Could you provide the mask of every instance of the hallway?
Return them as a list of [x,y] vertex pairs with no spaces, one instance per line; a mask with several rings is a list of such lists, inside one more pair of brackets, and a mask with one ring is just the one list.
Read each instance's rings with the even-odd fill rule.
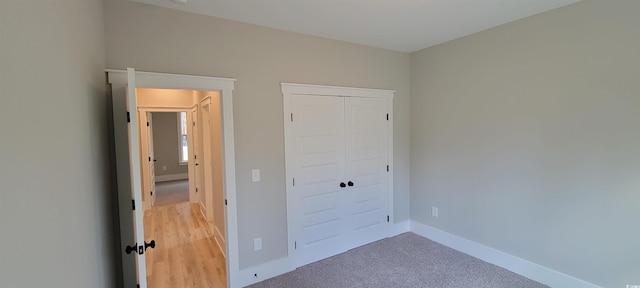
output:
[[154,207],[145,212],[144,219],[145,238],[149,241],[153,239],[157,242],[155,249],[148,249],[146,255],[147,279],[149,288],[165,288],[208,287],[213,288],[226,287],[226,280],[225,259],[216,244],[211,230],[199,210],[197,204],[183,202],[175,204]]

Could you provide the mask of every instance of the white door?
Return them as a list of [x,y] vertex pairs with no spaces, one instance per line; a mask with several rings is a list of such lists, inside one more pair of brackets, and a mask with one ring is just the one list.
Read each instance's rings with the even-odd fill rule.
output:
[[146,112],[147,120],[148,125],[146,130],[148,141],[148,150],[149,154],[147,159],[149,167],[149,185],[151,193],[151,205],[155,206],[157,194],[156,192],[155,177],[155,162],[156,162],[155,158],[154,149],[153,133],[153,129],[152,112]]
[[291,153],[293,157],[293,182],[295,217],[290,218],[295,220],[295,265],[300,266],[323,259],[356,247],[384,238],[388,235],[388,201],[387,146],[386,99],[328,96],[295,95],[291,100],[291,109],[293,113],[291,121]]
[[[136,283],[128,282],[132,275],[124,275],[125,287],[136,287],[136,284],[143,288],[147,287],[146,279],[145,252],[143,221],[141,171],[138,122],[136,102],[136,96],[135,71],[129,67],[127,74],[126,96],[122,100],[121,94],[114,93],[113,101],[115,142],[116,150],[116,160],[118,175],[118,193],[121,222],[121,242],[123,262],[123,270],[125,274],[136,270]],[[136,267],[128,267],[132,264]],[[128,260],[133,258],[133,261]]]
[[297,212],[294,218],[296,222],[296,265],[301,266],[345,251],[345,213],[344,209],[346,186],[343,178],[345,171],[344,112],[343,97],[311,96],[297,96],[292,98],[292,151],[294,155],[295,170],[293,180]]
[[351,249],[375,241],[385,238],[388,234],[388,184],[389,178],[387,168],[388,163],[387,130],[388,126],[386,100],[378,98],[345,97],[345,104],[346,171],[347,191],[348,198],[346,210],[348,211],[348,239],[350,239],[347,249]]
[[203,166],[204,182],[203,192],[201,194],[201,202],[203,205],[204,209],[203,213],[207,221],[213,221],[214,214],[213,191],[213,184],[212,180],[213,176],[212,164],[211,133],[211,119],[210,115],[211,103],[211,99],[206,99],[201,102],[201,117],[203,145],[202,148],[202,158],[200,162]]
[[191,135],[192,139],[191,143],[193,144],[193,158],[195,170],[194,177],[195,192],[196,196],[192,201],[199,201],[200,197],[200,191],[202,191],[200,180],[201,179],[200,174],[201,173],[200,168],[201,168],[200,164],[199,153],[200,155],[199,149],[198,124],[199,119],[198,118],[198,106],[194,106],[192,109],[192,131]]
[[151,199],[153,192],[150,183],[150,176],[149,165],[147,164],[150,160],[149,155],[149,141],[147,132],[148,128],[147,113],[146,113],[139,109],[137,115],[139,119],[138,123],[140,124],[139,128],[140,142],[140,156],[142,184],[142,188],[143,208],[146,210],[151,207]]

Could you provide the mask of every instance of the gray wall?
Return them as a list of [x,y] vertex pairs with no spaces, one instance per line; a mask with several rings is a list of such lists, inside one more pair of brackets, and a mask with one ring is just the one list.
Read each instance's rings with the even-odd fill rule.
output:
[[[178,113],[174,112],[152,112],[153,130],[153,135],[154,155],[156,160],[155,165],[155,176],[181,174],[188,174],[188,165],[179,165],[178,134]],[[163,170],[163,166],[167,166],[167,170]]]
[[107,100],[105,96],[103,4],[101,0],[22,1],[16,0],[2,0],[0,4],[0,239],[0,287],[114,287],[113,238],[109,192],[109,153],[107,147]]
[[[640,282],[640,149],[640,1],[586,1],[528,18],[411,54],[411,219],[605,287],[619,287]],[[431,206],[439,207],[440,218],[431,217]]]
[[[409,216],[409,70],[409,55],[396,52],[265,28],[194,14],[156,7],[124,0],[105,1],[107,67],[118,69],[133,67],[141,71],[149,71],[237,78],[234,94],[234,112],[240,264],[244,268],[286,256],[287,250],[283,109],[280,82],[289,82],[388,89],[397,90],[394,101],[395,221],[407,220]],[[251,169],[261,168],[262,182],[251,183]],[[263,250],[253,252],[253,238],[263,237]]]

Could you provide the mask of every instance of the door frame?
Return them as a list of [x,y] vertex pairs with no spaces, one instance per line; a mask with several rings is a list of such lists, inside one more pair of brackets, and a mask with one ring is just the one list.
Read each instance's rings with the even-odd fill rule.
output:
[[[389,127],[387,133],[387,141],[388,145],[387,149],[389,165],[388,194],[388,202],[389,224],[394,223],[393,202],[394,193],[393,186],[394,171],[393,158],[393,99],[395,91],[389,90],[361,88],[305,84],[289,83],[281,83],[281,87],[283,96],[284,115],[285,157],[286,192],[287,210],[287,219],[289,267],[292,270],[298,268],[296,254],[295,232],[296,230],[295,221],[292,217],[296,215],[295,199],[293,181],[294,170],[292,140],[292,129],[291,125],[293,117],[291,103],[292,98],[296,95],[311,95],[315,96],[379,98],[386,99],[388,110]],[[387,230],[387,237],[393,236],[390,227]]]
[[[233,120],[233,92],[236,79],[198,76],[135,71],[136,88],[145,88],[214,91],[219,91],[221,100],[223,151],[224,196],[227,202],[225,207],[226,249],[227,287],[239,287],[240,278],[238,242],[237,207],[235,165],[234,125]],[[127,83],[127,70],[107,69],[108,82],[111,86],[112,94],[124,93]],[[135,260],[130,257],[123,257],[123,267],[131,267],[130,263],[125,262]],[[121,224],[123,215],[130,217],[130,211],[120,211]],[[125,273],[122,277],[132,277]]]
[[[183,112],[187,112],[187,122],[191,123],[191,108],[177,107],[162,107],[138,106],[138,111],[141,115],[144,113],[167,112],[176,113]],[[189,202],[196,202],[195,185],[191,180],[192,179],[195,168],[193,161],[189,161],[187,165],[188,166],[189,188]],[[154,206],[153,200],[154,200],[157,195],[155,194],[149,198],[143,197],[144,200],[149,199],[153,201],[143,201],[143,204],[146,210]],[[192,151],[193,144],[191,138],[187,136],[187,140],[189,148],[189,159],[193,159],[193,149]],[[147,139],[146,135],[140,133],[141,143],[144,144],[152,144],[152,139]],[[145,171],[143,166],[143,177],[144,181],[150,181],[150,171]],[[192,133],[192,126],[187,124],[187,134]],[[143,123],[139,123],[140,130],[144,127]],[[155,148],[154,150],[154,159],[155,157]],[[152,183],[144,183],[150,185]],[[151,136],[153,136],[152,132]]]

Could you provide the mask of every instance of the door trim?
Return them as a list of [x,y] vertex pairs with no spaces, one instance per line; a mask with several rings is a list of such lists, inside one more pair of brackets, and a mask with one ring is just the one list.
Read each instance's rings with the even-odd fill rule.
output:
[[[221,98],[224,167],[224,194],[228,203],[225,207],[226,235],[226,245],[227,255],[226,259],[227,273],[227,287],[239,287],[239,262],[236,187],[233,111],[233,92],[236,79],[211,77],[136,71],[136,88],[178,89],[191,90],[218,91]],[[112,92],[122,91],[127,83],[126,70],[119,70],[107,69],[108,83],[112,85]]]
[[[296,251],[294,234],[296,230],[295,223],[291,217],[296,214],[294,203],[293,186],[294,164],[292,160],[292,136],[291,117],[295,117],[292,113],[291,101],[294,95],[330,96],[376,98],[386,99],[388,110],[389,123],[388,127],[387,136],[388,145],[387,149],[389,165],[388,198],[388,206],[389,220],[390,224],[394,223],[393,200],[394,195],[393,186],[393,166],[393,99],[395,91],[389,90],[348,87],[302,84],[292,83],[281,83],[283,98],[284,113],[283,115],[285,143],[285,181],[287,209],[287,218],[289,269],[294,269],[298,267],[295,260]],[[388,228],[387,237],[392,236],[392,230]]]

